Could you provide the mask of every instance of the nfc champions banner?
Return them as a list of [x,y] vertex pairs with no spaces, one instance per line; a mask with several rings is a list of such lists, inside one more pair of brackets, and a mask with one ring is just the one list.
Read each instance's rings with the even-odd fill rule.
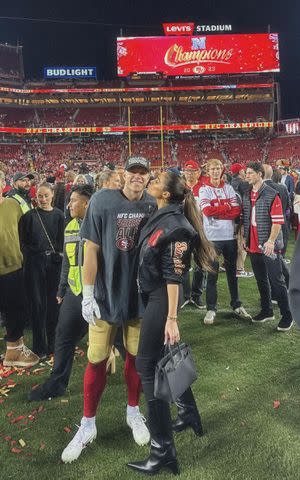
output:
[[91,78],[96,78],[97,74],[96,71],[96,67],[44,67],[44,79],[69,78],[84,78],[86,79]]

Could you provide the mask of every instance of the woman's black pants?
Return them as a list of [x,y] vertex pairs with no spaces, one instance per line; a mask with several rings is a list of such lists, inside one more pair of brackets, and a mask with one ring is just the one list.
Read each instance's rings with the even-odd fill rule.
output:
[[136,361],[136,367],[141,379],[145,397],[148,402],[154,399],[154,381],[156,364],[161,357],[164,341],[164,334],[167,312],[168,314],[168,304],[167,287],[165,285],[142,297],[145,305],[145,310],[142,321],[139,345]]
[[56,298],[60,278],[61,264],[53,263],[50,255],[43,253],[28,256],[25,261],[25,280],[31,306],[33,343],[32,350],[39,356],[54,352],[55,330],[58,318],[59,307],[57,303]]

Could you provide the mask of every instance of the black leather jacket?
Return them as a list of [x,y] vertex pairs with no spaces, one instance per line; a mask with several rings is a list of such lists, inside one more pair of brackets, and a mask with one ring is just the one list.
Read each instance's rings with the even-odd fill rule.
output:
[[170,204],[156,211],[142,230],[140,235],[139,244],[140,251],[138,275],[138,283],[140,292],[148,293],[156,289],[165,284],[178,284],[182,283],[182,275],[189,269],[190,265],[191,254],[194,247],[194,243],[199,236],[183,214],[183,206],[176,204]]

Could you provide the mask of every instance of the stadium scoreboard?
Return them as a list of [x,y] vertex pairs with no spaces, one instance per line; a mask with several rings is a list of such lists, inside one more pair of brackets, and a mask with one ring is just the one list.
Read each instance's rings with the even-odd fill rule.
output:
[[155,72],[161,72],[167,76],[188,75],[213,75],[280,72],[278,34],[273,32],[268,34],[238,34],[189,36],[141,37],[117,37],[117,60],[118,76],[125,77],[134,72],[144,73]]

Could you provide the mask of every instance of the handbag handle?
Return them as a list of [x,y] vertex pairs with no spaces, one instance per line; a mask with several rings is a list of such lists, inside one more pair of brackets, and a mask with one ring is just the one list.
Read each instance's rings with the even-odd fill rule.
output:
[[174,368],[175,368],[175,364],[174,357],[177,352],[178,354],[179,352],[181,360],[183,358],[182,356],[182,352],[180,348],[180,345],[177,341],[174,345],[170,345],[168,342],[165,346],[165,352],[170,354],[170,359]]

